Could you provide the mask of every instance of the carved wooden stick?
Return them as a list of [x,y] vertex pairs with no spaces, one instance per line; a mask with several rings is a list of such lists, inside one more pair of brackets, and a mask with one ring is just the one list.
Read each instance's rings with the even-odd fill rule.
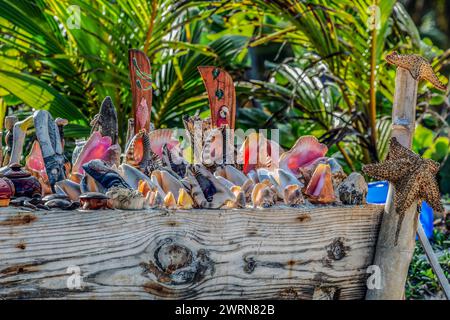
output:
[[65,161],[63,154],[63,147],[57,125],[48,111],[44,110],[39,110],[34,113],[32,118],[36,132],[36,136],[41,148],[42,154],[50,184],[53,192],[55,192],[55,183],[66,178],[64,165]]
[[144,52],[132,48],[129,52],[129,67],[131,86],[132,96],[133,98],[132,111],[135,122],[134,133],[137,134],[141,129],[145,129],[148,133],[150,130],[150,125],[152,101],[152,88],[151,67],[149,59]]
[[235,129],[236,99],[235,90],[233,81],[230,75],[225,71],[219,68],[211,66],[200,66],[198,69],[201,75],[207,91],[211,112],[211,121],[212,127],[220,127],[227,124],[230,129]]

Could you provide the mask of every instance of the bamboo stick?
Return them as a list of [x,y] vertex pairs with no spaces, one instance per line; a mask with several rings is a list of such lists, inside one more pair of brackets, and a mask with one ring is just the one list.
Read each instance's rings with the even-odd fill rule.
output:
[[[401,226],[397,242],[395,240],[396,229],[400,215],[395,211],[395,207],[393,203],[394,187],[390,184],[385,207],[385,212],[383,216],[373,264],[379,267],[381,272],[381,288],[368,288],[366,295],[366,299],[371,300],[398,300],[404,298],[404,288],[409,267],[413,254],[415,246],[415,238],[418,222],[417,203],[413,204],[407,211]],[[417,99],[417,95],[418,81],[413,78],[407,69],[397,68],[394,100],[392,114],[392,137],[396,137],[399,143],[408,148],[411,148],[415,124],[415,110]]]
[[431,265],[438,279],[438,280],[442,287],[447,300],[450,300],[450,285],[448,281],[430,244],[421,224],[419,222],[418,233],[420,242]]

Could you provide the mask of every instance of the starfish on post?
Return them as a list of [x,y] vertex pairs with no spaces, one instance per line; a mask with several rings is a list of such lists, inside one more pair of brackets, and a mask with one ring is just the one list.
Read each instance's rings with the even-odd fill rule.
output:
[[440,201],[440,194],[438,185],[434,177],[438,172],[440,164],[430,159],[424,159],[410,150],[404,147],[393,137],[391,140],[390,148],[385,162],[374,164],[368,164],[363,167],[363,172],[372,177],[378,179],[387,180],[394,185],[395,189],[394,200],[394,204],[400,217],[397,229],[396,239],[397,238],[403,218],[407,210],[415,201],[420,200],[426,201],[435,211],[442,212],[444,209]]
[[394,51],[386,56],[386,61],[389,63],[405,69],[409,71],[412,77],[416,80],[420,80],[422,79],[427,80],[431,83],[437,88],[443,91],[446,91],[446,87],[439,79],[433,70],[429,62],[421,56],[413,54],[399,54]]

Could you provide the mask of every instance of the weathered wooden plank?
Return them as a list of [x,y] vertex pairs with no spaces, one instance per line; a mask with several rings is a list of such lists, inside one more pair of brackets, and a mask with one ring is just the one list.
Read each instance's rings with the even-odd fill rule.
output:
[[[370,205],[350,207],[325,207],[313,209],[227,210],[204,211],[200,210],[169,212],[158,211],[48,212],[29,212],[7,208],[0,211],[0,298],[127,299],[232,299],[236,298],[257,299],[362,299],[365,293],[366,267],[372,263],[383,206]],[[66,271],[73,266],[80,267],[82,280],[80,289],[69,289],[67,283],[71,274]]]

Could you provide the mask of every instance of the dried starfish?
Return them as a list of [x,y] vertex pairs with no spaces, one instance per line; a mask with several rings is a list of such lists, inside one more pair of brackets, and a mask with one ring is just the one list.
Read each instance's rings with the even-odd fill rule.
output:
[[431,66],[429,62],[422,57],[418,55],[412,54],[406,54],[402,55],[394,51],[386,56],[386,61],[392,64],[405,69],[409,71],[412,77],[416,80],[424,79],[430,82],[437,88],[443,91],[446,91],[446,87],[439,79],[436,75]]
[[435,211],[442,212],[444,209],[440,201],[440,192],[435,177],[439,169],[439,163],[429,159],[424,159],[410,150],[404,147],[393,137],[391,140],[390,149],[386,159],[383,163],[369,164],[363,167],[364,172],[373,178],[387,180],[394,185],[395,189],[394,198],[394,202],[397,212],[400,216],[396,232],[396,241],[398,238],[399,230],[405,214],[408,208],[417,200],[425,200]]

